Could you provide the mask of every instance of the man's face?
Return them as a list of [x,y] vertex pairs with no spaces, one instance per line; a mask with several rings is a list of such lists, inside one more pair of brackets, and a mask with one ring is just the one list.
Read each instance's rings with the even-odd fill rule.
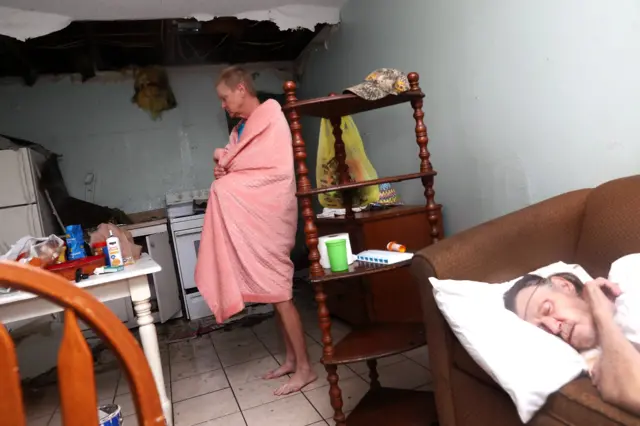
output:
[[216,88],[217,93],[221,103],[222,108],[226,110],[230,117],[239,117],[245,99],[246,91],[241,84],[232,89],[224,83],[220,83]]
[[524,288],[517,295],[515,300],[516,314],[521,318],[560,338],[579,351],[590,349],[597,345],[597,338],[595,325],[588,304],[576,292],[572,284],[560,277],[551,277],[552,285],[543,285]]

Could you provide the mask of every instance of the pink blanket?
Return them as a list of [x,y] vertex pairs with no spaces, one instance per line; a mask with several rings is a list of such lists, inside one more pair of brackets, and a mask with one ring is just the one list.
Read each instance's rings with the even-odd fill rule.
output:
[[230,141],[221,155],[218,163],[228,173],[212,183],[207,207],[195,275],[196,284],[218,321],[222,322],[244,309],[244,302],[275,303],[291,299],[293,268],[290,253],[294,245],[298,218],[291,132],[279,104],[273,100],[268,100],[259,106],[247,120],[239,142],[236,128],[230,135]]

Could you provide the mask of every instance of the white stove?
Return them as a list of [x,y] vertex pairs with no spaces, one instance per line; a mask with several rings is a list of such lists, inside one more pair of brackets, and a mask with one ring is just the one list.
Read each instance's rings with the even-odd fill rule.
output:
[[[186,314],[189,321],[213,315],[197,288],[195,281],[195,270],[204,220],[204,216],[209,194],[209,189],[166,194],[167,213],[169,221],[169,226],[174,245],[175,254],[181,285],[181,290]],[[245,309],[240,313],[226,322],[232,322],[249,315],[269,313],[273,311],[272,305],[250,304],[246,305]]]

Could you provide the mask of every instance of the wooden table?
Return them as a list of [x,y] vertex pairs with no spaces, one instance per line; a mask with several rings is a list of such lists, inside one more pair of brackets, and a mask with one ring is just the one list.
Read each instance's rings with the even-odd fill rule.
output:
[[[90,293],[100,301],[104,302],[121,298],[130,297],[133,303],[139,330],[142,346],[156,383],[167,424],[172,426],[172,410],[171,401],[167,398],[157,336],[153,318],[151,314],[150,291],[148,275],[159,272],[162,268],[148,255],[144,253],[141,258],[133,265],[125,267],[124,271],[109,274],[93,275],[88,279],[82,281],[76,285]],[[7,323],[34,318],[62,311],[61,307],[30,293],[18,292],[0,293],[0,323]]]

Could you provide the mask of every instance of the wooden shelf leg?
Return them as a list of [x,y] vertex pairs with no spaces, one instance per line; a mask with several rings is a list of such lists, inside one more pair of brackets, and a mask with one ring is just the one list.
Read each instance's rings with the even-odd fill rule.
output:
[[[423,99],[421,98],[410,101],[414,112],[413,116],[416,123],[415,129],[416,141],[419,147],[420,168],[420,172],[429,172],[434,170],[430,161],[430,153],[428,150],[428,137],[427,128],[424,122]],[[422,183],[425,189],[424,194],[426,201],[426,205],[428,212],[428,220],[430,224],[430,234],[433,244],[443,238],[440,234],[439,212],[442,207],[435,202],[434,177],[432,176],[422,178]],[[413,72],[408,75],[411,90],[420,90],[419,83],[419,75]]]
[[[342,131],[341,127],[342,119],[341,117],[334,117],[330,119],[332,127],[332,132],[335,140],[334,147],[335,156],[337,163],[337,169],[339,184],[348,184],[351,180],[348,166],[346,162],[346,151],[344,142],[342,138]],[[354,218],[353,209],[352,211],[354,195],[357,195],[357,191],[344,191],[341,195],[345,209],[345,215],[348,220]]]
[[380,388],[379,375],[377,371],[377,360],[375,359],[370,359],[372,360],[367,360],[367,364],[369,369],[370,386],[371,390]]
[[342,410],[343,402],[341,394],[341,390],[338,385],[339,377],[337,373],[337,365],[324,365],[328,375],[327,379],[330,384],[330,390],[329,392],[331,405],[334,410],[334,419],[336,426],[346,426],[346,417]]

